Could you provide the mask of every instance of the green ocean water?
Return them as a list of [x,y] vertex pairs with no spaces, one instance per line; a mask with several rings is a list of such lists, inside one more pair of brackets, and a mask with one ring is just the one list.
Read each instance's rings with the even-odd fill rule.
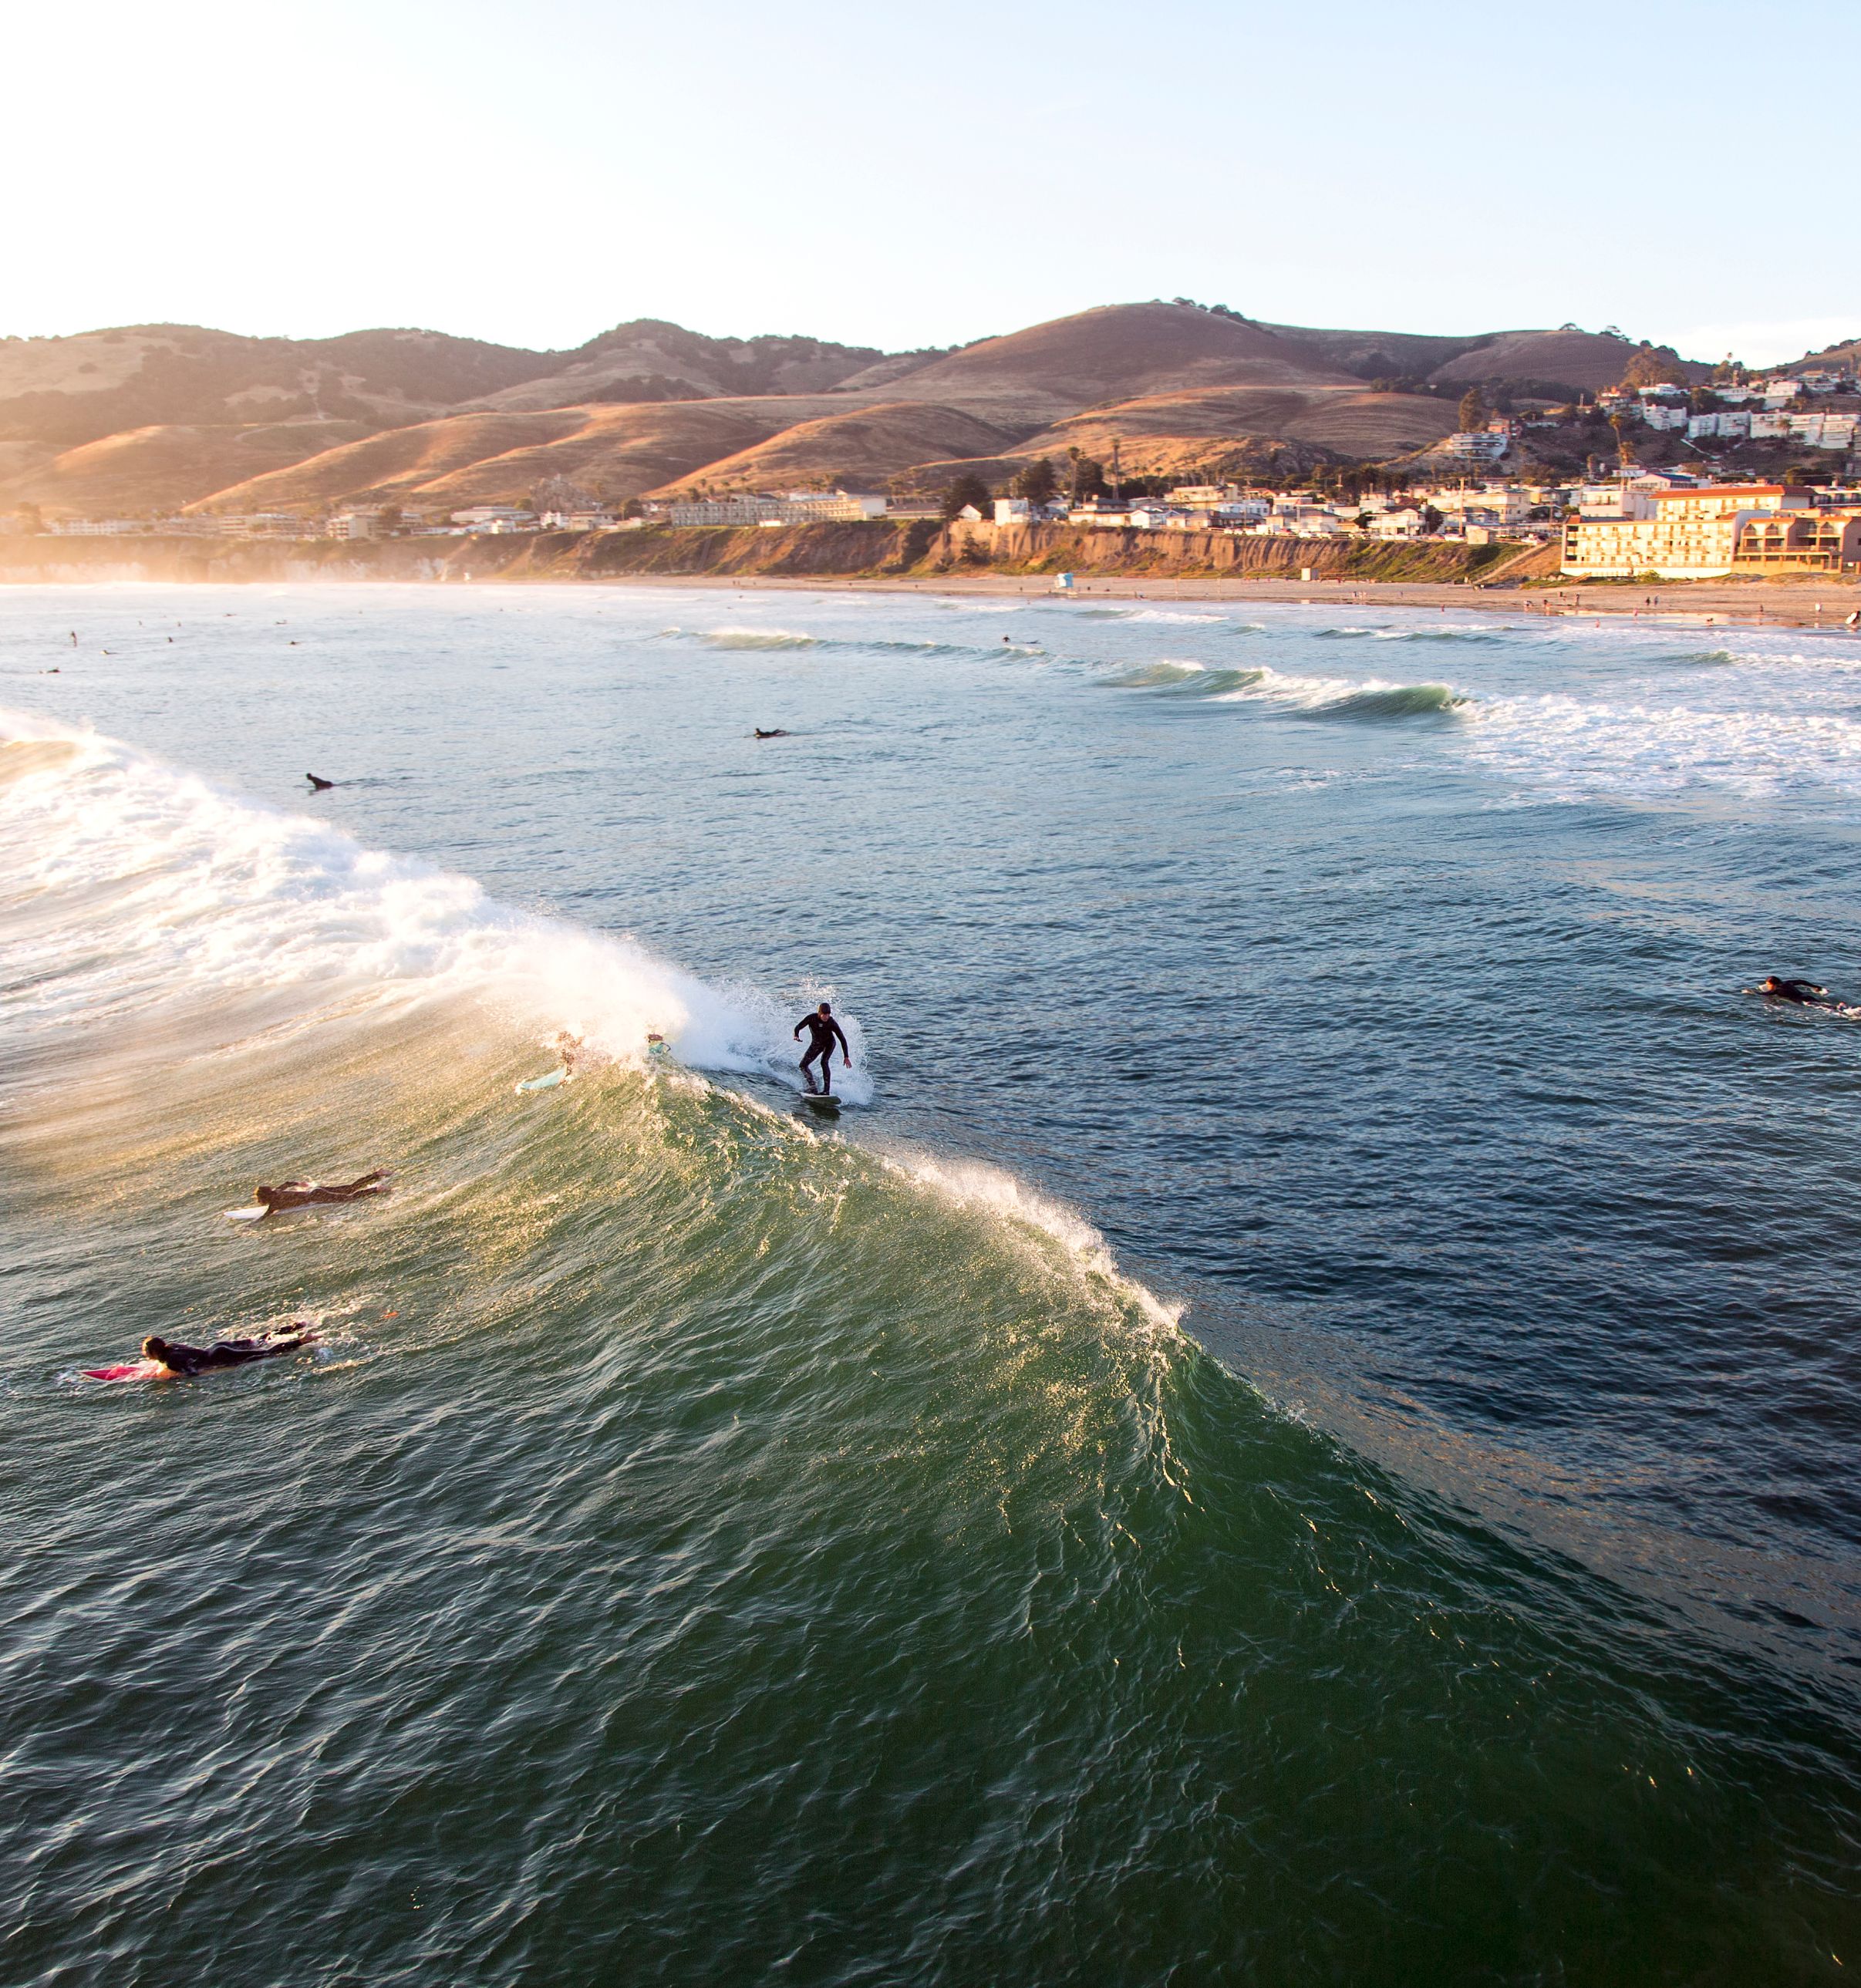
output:
[[[1497,986],[1494,933],[1562,919],[1585,865],[1660,898],[1663,916],[1617,944],[1694,947],[1693,973],[1753,915],[1726,893],[1746,836],[1785,824],[1836,893],[1850,828],[1839,766],[1805,793],[1765,783],[1766,739],[1799,718],[1832,756],[1827,698],[1798,712],[1782,661],[1738,772],[1665,789],[1551,712],[1471,753],[1463,709],[1526,694],[1436,647],[1405,678],[1335,674],[1309,626],[1018,620],[980,633],[936,602],[756,602],[721,634],[658,594],[561,598],[130,590],[0,603],[9,745],[0,749],[0,1299],[11,1550],[0,1564],[0,1956],[18,1983],[1741,1982],[1837,1979],[1855,1957],[1856,1763],[1840,1462],[1853,1441],[1825,1346],[1775,1354],[1747,1329],[1738,1387],[1692,1315],[1751,1304],[1740,1264],[1811,1260],[1839,1304],[1847,1236],[1800,1196],[1730,1232],[1672,1155],[1729,1191],[1731,1146],[1787,1136],[1765,1103],[1842,1139],[1842,1039],[1780,1033],[1732,993],[1685,1036],[1650,1011],[1566,1044],[1528,999],[1470,1023],[1444,1091],[1439,1004],[1406,1008],[1397,983],[1417,941]],[[152,1330],[195,1340],[303,1317],[320,1329],[313,1352],[193,1383],[103,1388],[76,1377]],[[1561,694],[1643,713],[1700,665],[1677,634],[1663,651],[1564,654]],[[838,1120],[797,1106],[788,1027],[821,991],[847,1016],[858,1058]],[[394,1166],[387,1200],[249,1227],[222,1216],[259,1180]],[[1575,1121],[1578,1080],[1637,1090],[1636,1192],[1585,1206],[1553,1163],[1608,1179],[1617,1107]],[[1806,1432],[1775,1510],[1758,1384],[1797,1390]],[[1687,1449],[1655,1408],[1609,1392],[1639,1361],[1723,1444]],[[73,621],[105,618],[119,671],[39,678]],[[1247,1007],[1366,957],[1384,996]],[[601,1053],[569,1085],[520,1096],[563,1026]],[[1690,1061],[1707,1030],[1727,1149],[1702,1146]],[[1521,1039],[1535,1100],[1463,1112]],[[1585,1301],[1558,1281],[1586,1239],[1626,1281]],[[298,762],[355,779],[316,814],[283,786]],[[1302,1172],[1331,1114],[1364,1148]],[[1298,1399],[1284,1381],[1294,1332],[1326,1384]],[[1558,1391],[1591,1405],[1579,1435],[1528,1402]],[[742,742],[752,718],[793,731],[786,762]],[[1369,889],[1369,850],[1399,850],[1406,888]],[[1365,1433],[1406,1401],[1404,1442]],[[1447,1444],[1458,1470],[1403,1464]]]

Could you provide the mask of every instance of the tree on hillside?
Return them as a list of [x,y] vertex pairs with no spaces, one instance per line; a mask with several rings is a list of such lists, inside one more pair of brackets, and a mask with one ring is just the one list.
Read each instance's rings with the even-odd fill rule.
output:
[[377,521],[377,528],[383,536],[390,536],[401,532],[405,522],[404,513],[401,507],[396,504],[390,503],[383,507]]
[[1027,500],[1030,505],[1044,505],[1051,502],[1057,488],[1058,475],[1051,458],[1043,456],[1027,465],[1013,480],[1013,493]]
[[1688,384],[1687,368],[1671,347],[1655,347],[1644,341],[1630,358],[1619,384],[1625,389],[1661,384]]
[[978,475],[970,472],[959,477],[946,487],[942,497],[942,514],[946,521],[954,520],[966,506],[973,505],[980,512],[986,512],[993,501],[989,485]]
[[1102,464],[1096,459],[1085,456],[1077,445],[1069,447],[1068,452],[1071,465],[1071,497],[1076,503],[1105,493],[1108,485]]
[[1476,386],[1469,388],[1463,396],[1459,404],[1459,428],[1462,433],[1470,433],[1484,427],[1488,418],[1487,409],[1479,388]]

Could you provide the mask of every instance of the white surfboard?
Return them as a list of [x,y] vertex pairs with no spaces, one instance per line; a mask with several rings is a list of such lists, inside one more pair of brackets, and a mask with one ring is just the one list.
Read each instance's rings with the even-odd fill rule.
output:
[[538,1077],[517,1083],[513,1088],[517,1094],[531,1094],[554,1087],[568,1080],[573,1073],[566,1068],[559,1067]]

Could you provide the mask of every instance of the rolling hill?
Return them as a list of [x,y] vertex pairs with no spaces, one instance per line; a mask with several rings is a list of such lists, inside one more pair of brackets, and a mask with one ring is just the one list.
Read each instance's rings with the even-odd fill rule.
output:
[[651,319],[619,325],[570,351],[536,352],[421,330],[372,330],[320,340],[253,338],[179,325],[130,326],[60,338],[0,340],[0,508],[36,503],[52,516],[323,509],[374,499],[434,516],[471,502],[517,500],[553,476],[612,500],[687,488],[852,484],[918,489],[960,465],[1005,475],[1031,456],[1078,449],[1173,468],[1215,459],[1270,460],[1274,448],[1375,460],[1424,446],[1450,430],[1460,389],[1467,384],[1592,389],[1619,379],[1635,347],[1621,335],[1558,329],[1453,336],[1311,329],[1261,323],[1186,302],[1105,306],[953,350],[895,354],[792,335],[719,339]]

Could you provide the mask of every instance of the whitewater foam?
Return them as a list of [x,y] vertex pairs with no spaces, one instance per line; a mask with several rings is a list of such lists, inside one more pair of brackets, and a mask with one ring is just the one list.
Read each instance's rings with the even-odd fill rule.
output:
[[[464,992],[487,999],[522,1023],[565,1026],[608,1056],[641,1057],[649,1032],[663,1035],[680,1060],[699,1069],[795,1077],[790,1007],[762,989],[716,987],[660,959],[628,935],[607,935],[499,904],[472,879],[366,848],[336,827],[240,800],[119,742],[14,713],[0,712],[0,767],[23,748],[33,762],[0,785],[0,908],[11,930],[8,982],[0,992],[0,1020],[28,1033],[112,1023],[159,1006],[198,1016],[215,1003],[264,994],[289,996],[311,1015],[368,1000],[404,1002]],[[841,1014],[856,1061],[837,1080],[851,1100],[871,1096],[858,1019]],[[48,761],[46,742],[65,743],[68,755]],[[797,995],[810,1003],[831,990],[810,986]]]
[[719,650],[738,651],[806,650],[822,646],[821,638],[805,631],[738,627],[728,627],[704,630],[688,630],[675,625],[662,631],[665,638],[695,641]]
[[1012,1175],[984,1163],[940,1160],[913,1155],[881,1155],[885,1165],[919,1186],[1011,1229],[1036,1231],[1057,1246],[1077,1271],[1110,1285],[1161,1333],[1179,1334],[1185,1307],[1166,1302],[1122,1271],[1102,1236],[1075,1210],[1036,1191]]

